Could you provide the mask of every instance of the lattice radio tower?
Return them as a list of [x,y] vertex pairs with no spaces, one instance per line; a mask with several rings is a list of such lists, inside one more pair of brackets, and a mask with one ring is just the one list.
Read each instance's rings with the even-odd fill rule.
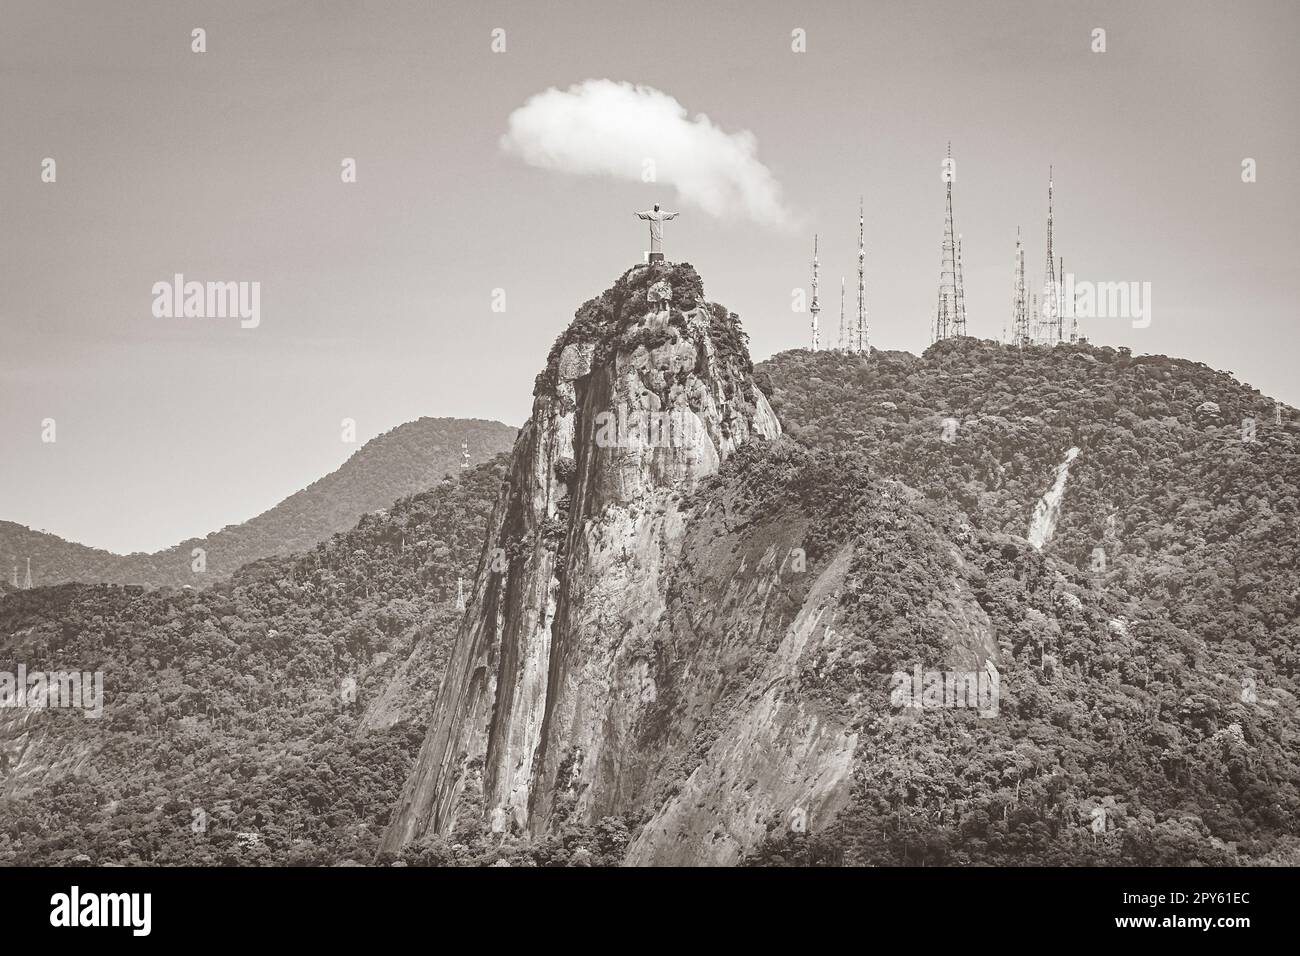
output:
[[809,310],[811,314],[811,351],[819,351],[820,344],[819,313],[821,309],[819,299],[819,270],[818,247],[818,235],[814,234],[814,254],[812,262],[812,295]]
[[963,336],[967,335],[966,314],[964,299],[964,284],[962,266],[962,236],[958,232],[956,248],[956,291],[953,336]]
[[841,280],[840,314],[839,351],[847,351],[848,347],[845,305],[845,279],[842,275]]
[[863,202],[860,196],[858,251],[858,285],[857,318],[853,339],[852,351],[860,353],[868,353],[868,335],[865,287],[865,248]]
[[946,207],[937,308],[932,339],[937,341],[965,334],[964,295],[962,289],[952,203],[952,184],[955,177],[951,158],[951,145],[949,141],[943,176],[946,186]]
[[1053,177],[1052,168],[1049,164],[1048,207],[1046,238],[1046,258],[1044,287],[1037,339],[1045,344],[1054,345],[1062,340],[1061,291],[1057,276],[1057,262],[1054,256],[1053,237]]
[[1012,320],[1013,336],[1012,343],[1021,349],[1030,342],[1030,316],[1028,294],[1025,281],[1025,262],[1023,246],[1018,226],[1015,250],[1015,276],[1013,286]]

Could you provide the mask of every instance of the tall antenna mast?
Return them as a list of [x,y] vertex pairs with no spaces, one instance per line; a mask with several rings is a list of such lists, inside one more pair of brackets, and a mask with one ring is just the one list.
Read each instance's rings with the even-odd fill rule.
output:
[[1015,276],[1013,288],[1013,344],[1022,349],[1030,338],[1029,321],[1029,306],[1025,281],[1025,261],[1019,226],[1017,232],[1015,254]]
[[1063,307],[1068,304],[1071,321],[1069,340],[1072,345],[1079,341],[1078,328],[1078,318],[1074,300],[1067,303],[1065,287],[1066,286],[1063,262],[1063,257],[1061,263],[1062,301]]
[[819,271],[818,248],[818,236],[815,232],[814,239],[814,256],[812,262],[812,295],[810,307],[811,319],[811,351],[818,351],[820,342],[819,321],[819,313],[821,309],[819,301]]
[[947,155],[948,161],[945,165],[943,177],[946,184],[946,212],[941,257],[941,268],[934,334],[934,341],[939,341],[958,333],[958,284],[956,260],[955,233],[953,222],[952,197],[952,182],[955,177],[951,161],[951,144],[949,140]]
[[863,201],[860,195],[858,258],[858,288],[857,321],[854,339],[853,351],[863,353],[868,352],[865,288],[865,251]]
[[462,442],[462,469],[468,469],[470,466],[470,454],[468,450],[468,445],[467,440],[463,439]]
[[842,275],[841,280],[840,316],[839,351],[847,351],[847,333],[845,307],[845,279]]
[[957,237],[956,252],[956,286],[954,320],[954,336],[963,336],[967,334],[965,305],[964,300],[964,288],[962,268],[962,237],[960,232]]
[[1058,257],[1057,284],[1056,288],[1057,298],[1057,313],[1056,322],[1057,342],[1064,341],[1064,272],[1063,257]]
[[1059,292],[1057,288],[1055,271],[1056,265],[1053,247],[1053,181],[1052,166],[1049,165],[1048,209],[1046,239],[1046,264],[1041,319],[1043,338],[1052,345],[1052,333],[1055,327],[1059,341],[1059,315],[1052,314],[1058,312],[1056,305],[1059,301]]

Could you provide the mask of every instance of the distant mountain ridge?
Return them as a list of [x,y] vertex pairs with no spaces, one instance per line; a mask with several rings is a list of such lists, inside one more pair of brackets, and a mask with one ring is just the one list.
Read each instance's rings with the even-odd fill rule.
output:
[[[461,441],[467,441],[471,466],[487,461],[512,447],[517,428],[490,420],[424,417],[391,429],[364,444],[342,466],[246,522],[227,526],[204,537],[188,539],[160,552],[122,555],[82,545],[8,521],[0,521],[0,569],[8,583],[16,564],[20,584],[25,577],[27,557],[31,559],[33,585],[46,586],[74,581],[155,586],[203,586],[229,578],[240,566],[258,559],[304,551],[331,536],[354,527],[361,516],[437,484],[447,472],[459,473],[462,459]],[[204,548],[207,571],[196,574],[191,568],[193,548]]]
[[[64,710],[0,707],[0,866],[72,862],[82,853],[95,864],[316,864],[369,860],[417,749],[459,620],[457,579],[472,574],[507,465],[500,456],[363,517],[354,527],[294,556],[266,558],[203,590],[160,589],[141,593],[106,585],[74,584],[7,592],[0,600],[0,671],[76,669],[102,671],[105,710],[101,720]],[[207,824],[201,836],[191,829],[198,810]]]

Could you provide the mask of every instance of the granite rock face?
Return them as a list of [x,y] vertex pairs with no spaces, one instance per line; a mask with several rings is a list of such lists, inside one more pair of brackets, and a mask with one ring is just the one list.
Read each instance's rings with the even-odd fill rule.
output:
[[472,793],[474,807],[502,828],[542,833],[557,816],[593,819],[649,800],[646,758],[635,745],[656,700],[657,651],[670,598],[665,592],[688,532],[681,508],[682,499],[745,442],[779,437],[780,424],[750,377],[751,367],[737,320],[720,307],[704,302],[699,278],[689,266],[668,264],[630,270],[608,293],[582,306],[538,381],[533,411],[516,442],[510,474],[496,508],[470,601],[422,751],[384,841],[392,850],[427,833],[446,832]]

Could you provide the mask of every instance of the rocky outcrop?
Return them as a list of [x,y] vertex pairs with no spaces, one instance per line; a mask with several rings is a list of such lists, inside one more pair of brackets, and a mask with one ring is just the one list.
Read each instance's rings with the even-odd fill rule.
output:
[[750,377],[751,366],[737,318],[705,300],[699,278],[688,264],[634,268],[602,296],[581,307],[538,379],[532,416],[519,435],[456,646],[441,688],[428,735],[383,843],[389,851],[425,834],[446,832],[462,810],[488,815],[496,826],[540,834],[556,819],[597,817],[648,800],[648,779],[634,742],[655,699],[655,643],[670,600],[666,588],[688,530],[682,514],[682,499],[741,445],[756,438],[775,439],[781,426]]
[[1061,503],[1069,473],[1070,466],[1079,453],[1079,447],[1070,447],[1063,461],[1057,466],[1053,485],[1036,504],[1033,516],[1027,534],[1027,539],[1033,547],[1040,550],[1051,540],[1059,517]]
[[0,634],[0,655],[7,660],[0,668],[7,678],[0,697],[5,702],[0,708],[0,800],[48,785],[65,776],[75,776],[89,763],[94,752],[99,721],[75,707],[65,709],[19,703],[11,696],[18,685],[14,677],[21,673],[17,662],[36,657],[41,638],[33,627],[25,627],[6,634]]
[[[840,717],[802,698],[798,673],[806,661],[834,650],[840,641],[832,620],[852,551],[844,547],[816,578],[801,599],[774,652],[751,657],[734,641],[722,655],[698,655],[690,668],[698,673],[678,676],[675,683],[683,705],[675,716],[682,729],[704,728],[704,739],[713,738],[680,788],[675,785],[630,846],[626,862],[632,865],[730,865],[763,839],[774,818],[800,829],[824,827],[846,803],[857,736]],[[772,546],[758,561],[757,574],[746,576],[743,561],[734,569],[727,589],[729,618],[719,630],[753,636],[753,622],[764,622],[763,609],[793,571]],[[729,685],[728,670],[741,661],[754,667],[755,675],[743,684],[742,699],[729,708],[710,689]],[[716,670],[704,677],[701,658],[710,659]],[[749,592],[747,601],[729,593],[741,588]]]

